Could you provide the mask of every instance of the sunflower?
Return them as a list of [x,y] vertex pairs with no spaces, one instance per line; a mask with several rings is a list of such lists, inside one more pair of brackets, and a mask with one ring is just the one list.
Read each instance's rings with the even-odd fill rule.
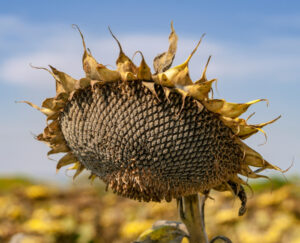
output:
[[86,77],[77,80],[51,66],[47,70],[56,81],[56,96],[43,101],[41,108],[29,102],[23,101],[47,115],[47,124],[44,132],[36,136],[38,140],[46,143],[51,149],[47,154],[66,153],[57,163],[57,170],[64,166],[73,164],[69,169],[76,170],[74,178],[85,169],[91,172],[91,180],[99,176],[116,194],[136,200],[151,201],[170,200],[197,193],[206,193],[212,189],[220,191],[233,191],[242,201],[241,215],[245,212],[246,196],[242,185],[248,185],[245,179],[266,177],[257,173],[267,169],[282,170],[268,162],[258,153],[241,141],[260,131],[264,133],[263,127],[276,121],[279,117],[271,121],[254,125],[248,124],[247,119],[239,118],[252,104],[267,100],[259,99],[245,103],[230,103],[223,99],[213,99],[212,85],[217,79],[207,79],[206,72],[210,56],[204,68],[201,78],[194,82],[190,79],[188,64],[201,42],[203,36],[185,62],[180,65],[171,68],[176,51],[178,38],[172,23],[168,50],[155,58],[153,64],[155,72],[153,75],[142,54],[138,51],[142,59],[140,65],[136,66],[124,52],[117,38],[111,33],[119,46],[120,52],[116,62],[117,70],[111,70],[96,61],[87,47],[82,33],[76,25],[82,39],[84,50],[82,61]]

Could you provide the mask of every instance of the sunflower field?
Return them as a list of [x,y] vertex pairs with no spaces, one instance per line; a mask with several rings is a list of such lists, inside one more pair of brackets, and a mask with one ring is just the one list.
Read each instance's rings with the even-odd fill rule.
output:
[[[178,221],[177,207],[175,199],[170,203],[143,203],[120,197],[109,191],[106,193],[104,184],[96,181],[92,185],[82,177],[71,185],[56,186],[43,183],[38,183],[22,178],[1,178],[0,183],[0,242],[19,243],[58,243],[62,242],[71,243],[123,243],[134,241],[157,220],[167,220]],[[251,184],[253,191],[247,190],[249,198],[247,213],[243,217],[238,216],[239,201],[229,192],[211,194],[211,198],[207,199],[206,216],[206,226],[209,238],[218,235],[227,235],[233,242],[252,243],[262,242],[269,243],[300,243],[300,194],[299,179],[291,178],[285,179],[281,178],[271,178],[271,182],[262,181]]]

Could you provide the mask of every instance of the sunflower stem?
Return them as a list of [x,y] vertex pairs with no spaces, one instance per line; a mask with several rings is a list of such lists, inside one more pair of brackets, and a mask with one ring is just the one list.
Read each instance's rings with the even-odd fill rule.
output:
[[204,216],[204,212],[205,202],[207,198],[208,197],[204,195],[192,194],[194,195],[185,196],[178,200],[178,202],[179,214],[182,221],[186,226],[189,233],[189,242],[192,243],[209,243],[205,228]]

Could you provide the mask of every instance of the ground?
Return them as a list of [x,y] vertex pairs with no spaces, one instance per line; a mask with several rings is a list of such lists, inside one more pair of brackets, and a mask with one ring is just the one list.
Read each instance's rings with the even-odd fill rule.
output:
[[[92,185],[82,176],[70,186],[54,186],[44,183],[39,183],[23,178],[0,178],[0,242],[9,242],[12,237],[23,239],[22,243],[57,243],[61,242],[70,243],[103,243],[125,243],[137,239],[140,234],[149,228],[156,221],[161,219],[168,220],[178,220],[176,202],[166,203],[142,203],[119,197],[111,192],[106,192],[103,184],[97,181]],[[259,242],[272,243],[300,243],[300,237],[300,193],[299,180],[290,178],[286,180],[282,177],[272,178],[272,182],[267,181],[252,185],[253,193],[249,190],[248,212],[242,217],[238,217],[239,200],[228,193],[212,193],[212,199],[208,199],[206,210],[206,221],[209,238],[220,234],[228,236],[234,243],[255,243]]]

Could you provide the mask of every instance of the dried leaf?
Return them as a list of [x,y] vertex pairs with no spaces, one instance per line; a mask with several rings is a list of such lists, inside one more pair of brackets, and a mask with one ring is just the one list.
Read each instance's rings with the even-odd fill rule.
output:
[[46,127],[50,130],[48,131],[51,132],[60,131],[60,127],[59,122],[60,121],[56,120],[52,122]]
[[53,150],[51,150],[46,154],[49,155],[57,153],[68,152],[69,152],[69,149],[66,144],[57,144],[56,146],[51,149]]
[[100,80],[100,77],[98,72],[97,71],[97,66],[98,64],[96,60],[91,54],[88,50],[85,43],[84,37],[81,31],[77,25],[72,25],[73,28],[77,29],[81,37],[84,50],[84,53],[82,59],[83,68],[86,74],[86,77],[90,79],[96,80]]
[[158,74],[153,77],[154,81],[164,85],[166,83],[171,85],[169,86],[174,86],[177,88],[183,89],[183,86],[189,85],[193,84],[193,83],[189,75],[188,63],[196,51],[202,40],[204,36],[203,34],[200,40],[197,45],[184,63],[167,70],[167,71]]
[[175,31],[173,26],[173,22],[171,22],[171,32],[169,36],[169,46],[168,51],[160,54],[155,57],[153,63],[154,69],[156,73],[156,74],[161,73],[165,71],[170,68],[175,57],[177,46],[178,37]]
[[97,175],[93,174],[92,172],[88,178],[91,182],[92,184],[94,181],[97,177]]
[[268,177],[263,175],[260,175],[252,171],[249,166],[243,165],[245,166],[242,166],[240,173],[242,175],[248,178],[256,179],[259,178],[264,178],[268,179]]
[[102,64],[98,64],[96,68],[99,76],[99,80],[107,82],[116,81],[120,80],[121,77],[119,72],[114,70],[111,70],[107,68],[103,65]]
[[143,85],[150,90],[152,94],[156,97],[157,97],[158,100],[158,96],[155,89],[155,83],[151,82],[142,82]]
[[184,89],[187,90],[188,94],[193,97],[200,101],[208,99],[208,95],[212,87],[213,82],[217,81],[216,79],[212,79],[212,80],[200,83],[195,83],[191,85],[185,86]]
[[151,71],[149,67],[146,63],[143,55],[142,52],[138,51],[135,53],[141,53],[139,54],[143,57],[142,58],[139,68],[138,66],[137,74],[137,78],[140,80],[151,80],[152,78],[152,76]]
[[206,64],[202,74],[201,78],[195,82],[196,84],[201,83],[203,83],[207,81],[206,73],[208,65],[211,59],[211,56],[209,56],[209,57]]
[[160,73],[156,75],[151,76],[153,77],[152,78],[154,82],[161,85],[165,87],[174,87],[174,84],[172,80],[169,80],[165,74],[166,73]]
[[109,29],[109,30],[112,36],[116,41],[119,47],[119,56],[116,62],[117,66],[117,68],[121,76],[124,81],[127,80],[128,73],[132,73],[134,76],[137,72],[137,68],[128,56],[126,56],[119,41],[112,32],[110,28]]
[[50,116],[54,114],[56,112],[48,108],[41,108],[38,106],[28,101],[17,101],[17,103],[25,103],[38,110],[47,116]]
[[76,162],[78,161],[76,157],[72,154],[71,153],[67,153],[66,155],[61,158],[58,162],[56,167],[57,171],[62,167]]
[[264,123],[253,125],[244,126],[244,127],[240,129],[239,137],[242,139],[246,139],[252,135],[258,132],[258,131],[262,131],[261,127],[262,128],[267,125],[271,124],[278,120],[282,116],[278,116],[278,117],[270,121]]
[[247,111],[248,108],[253,104],[263,101],[268,101],[265,99],[259,99],[245,103],[230,103],[223,99],[212,99],[214,100],[209,100],[205,102],[205,104],[206,108],[213,112],[218,113],[226,117],[235,118],[239,117],[242,114]]
[[83,89],[90,85],[91,81],[91,79],[87,78],[82,78],[79,80],[78,81],[76,85],[76,90],[72,91],[74,92],[78,89]]
[[281,169],[273,165],[268,162],[257,152],[241,141],[240,139],[236,138],[237,143],[240,145],[244,153],[244,163],[251,166],[265,168],[273,169],[281,171]]
[[261,131],[266,136],[264,131],[261,129],[265,126],[274,122],[278,120],[281,116],[278,117],[268,122],[254,125],[251,125],[247,124],[247,120],[241,118],[237,118],[233,119],[228,117],[223,117],[225,116],[221,117],[221,118],[225,125],[231,128],[236,135],[243,140],[248,138],[259,131]]
[[73,91],[75,89],[75,85],[77,82],[77,80],[76,80],[67,74],[58,70],[50,65],[50,67],[53,73],[56,77],[56,79],[62,86],[65,92],[69,93]]
[[85,166],[82,164],[78,162],[76,162],[80,164],[79,165],[77,169],[76,170],[75,174],[73,176],[73,180],[77,178],[76,177],[85,169]]
[[52,110],[57,111],[64,107],[65,106],[65,102],[64,100],[60,100],[55,98],[48,98],[44,100],[42,104],[42,107],[47,108]]
[[30,64],[30,65],[32,68],[44,70],[50,73],[56,81],[56,94],[58,95],[65,92],[65,91],[63,87],[60,82],[54,74],[54,73],[49,70],[49,69],[42,67],[37,67]]

